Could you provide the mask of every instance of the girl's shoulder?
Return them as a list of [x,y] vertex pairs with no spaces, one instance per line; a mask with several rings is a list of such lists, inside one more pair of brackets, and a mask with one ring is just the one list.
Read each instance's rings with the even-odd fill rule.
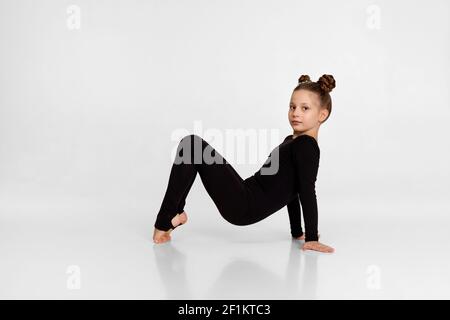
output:
[[297,138],[292,139],[292,145],[299,148],[304,149],[314,150],[318,152],[320,155],[320,148],[315,138],[309,135],[304,134],[302,135],[295,137]]

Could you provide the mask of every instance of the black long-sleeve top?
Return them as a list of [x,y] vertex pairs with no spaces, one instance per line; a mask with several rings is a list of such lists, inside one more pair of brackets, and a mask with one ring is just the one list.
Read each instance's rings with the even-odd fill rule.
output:
[[[263,219],[287,205],[292,237],[297,237],[303,234],[301,222],[301,212],[300,203],[303,211],[305,226],[305,241],[318,241],[318,210],[315,186],[320,160],[320,149],[315,137],[304,134],[295,138],[291,135],[287,136],[282,143],[273,150],[264,164],[256,173],[244,180],[248,187],[251,212],[255,217],[255,221]],[[272,162],[272,155],[278,150],[278,166],[276,172],[268,173],[267,171],[263,174],[262,170],[276,167]]]

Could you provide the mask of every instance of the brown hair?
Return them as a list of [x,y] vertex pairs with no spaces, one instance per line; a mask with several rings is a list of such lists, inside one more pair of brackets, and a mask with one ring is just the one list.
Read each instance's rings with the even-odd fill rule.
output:
[[326,121],[329,117],[331,113],[332,107],[332,102],[331,97],[329,93],[335,88],[335,78],[331,75],[324,74],[319,78],[317,82],[311,81],[309,75],[301,75],[298,81],[298,85],[294,88],[293,92],[302,89],[317,93],[320,100],[320,104],[321,108],[326,108],[329,113],[327,117],[322,123]]

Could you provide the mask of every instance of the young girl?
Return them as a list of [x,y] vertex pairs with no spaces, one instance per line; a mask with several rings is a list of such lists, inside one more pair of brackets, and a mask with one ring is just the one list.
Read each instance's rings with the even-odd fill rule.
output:
[[[334,76],[324,74],[314,83],[308,75],[302,75],[291,96],[288,117],[293,133],[285,138],[283,142],[273,150],[265,164],[253,175],[244,180],[224,158],[207,142],[197,135],[192,134],[184,137],[178,145],[176,157],[170,173],[167,189],[154,225],[154,243],[163,243],[171,239],[170,233],[177,227],[187,222],[187,215],[184,209],[186,197],[198,173],[205,188],[224,219],[233,224],[244,226],[263,220],[286,205],[288,210],[291,234],[294,239],[306,240],[301,249],[325,252],[334,252],[333,248],[318,241],[318,212],[315,185],[319,165],[320,153],[318,142],[318,132],[321,124],[327,120],[331,112],[332,102],[329,93],[335,86]],[[276,152],[278,164],[275,173],[265,174],[270,169],[266,166],[273,160],[271,156]],[[300,203],[303,210],[305,226],[305,234],[302,229]]]

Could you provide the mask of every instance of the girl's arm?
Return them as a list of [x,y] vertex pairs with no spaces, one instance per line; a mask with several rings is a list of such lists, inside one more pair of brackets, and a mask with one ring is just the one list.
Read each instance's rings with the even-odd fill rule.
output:
[[287,205],[288,215],[289,216],[290,228],[292,237],[297,238],[303,235],[303,231],[301,221],[301,210],[299,196],[297,192],[296,195],[294,199],[290,201]]
[[[301,237],[304,233],[303,232],[301,221],[301,210],[299,196],[297,192],[295,198],[290,201],[287,205],[288,214],[289,218],[290,225],[290,229],[292,237],[297,238]],[[285,142],[290,138],[290,134],[286,136],[283,142]]]
[[292,147],[294,161],[296,168],[296,174],[299,198],[302,206],[305,225],[305,242],[314,241],[318,241],[318,212],[317,199],[315,189],[315,184],[319,165],[320,155],[314,141],[310,137],[304,136],[298,136]]

